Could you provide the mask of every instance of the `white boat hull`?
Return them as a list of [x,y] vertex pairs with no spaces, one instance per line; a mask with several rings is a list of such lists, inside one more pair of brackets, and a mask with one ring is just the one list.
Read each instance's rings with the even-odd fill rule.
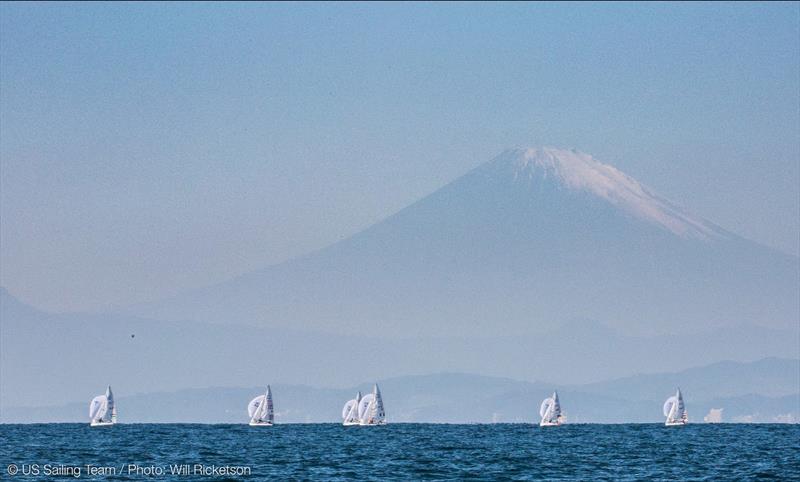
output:
[[94,421],[93,421],[90,424],[91,427],[95,427],[110,426],[115,425],[115,422]]
[[343,422],[343,426],[357,426],[361,424],[358,422]]
[[687,424],[687,422],[685,421],[675,421],[671,422],[667,421],[666,423],[665,421],[665,426],[669,427],[674,426],[683,426]]
[[540,427],[544,427],[559,426],[561,425],[561,422],[546,422],[542,421],[544,422],[540,422]]
[[360,423],[357,425],[364,426],[373,426],[386,425],[386,422],[384,421],[380,421],[382,422],[368,423]]
[[251,421],[250,423],[249,421],[249,426],[258,427],[272,427],[274,423],[268,422],[259,422]]

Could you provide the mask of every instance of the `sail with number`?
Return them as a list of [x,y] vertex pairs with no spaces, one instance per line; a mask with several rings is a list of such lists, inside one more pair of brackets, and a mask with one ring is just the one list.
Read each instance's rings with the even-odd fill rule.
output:
[[552,396],[543,400],[540,406],[540,411],[539,411],[541,418],[540,426],[559,426],[562,422],[562,417],[561,408],[557,392],[554,392]]
[[375,407],[375,411],[374,415],[376,420],[380,423],[385,423],[386,416],[383,402],[380,390],[376,383],[374,387]]
[[106,391],[107,407],[108,412],[110,412],[110,421],[115,424],[117,420],[117,410],[112,391],[110,386],[108,386]]
[[685,425],[688,421],[688,413],[686,409],[682,394],[678,387],[676,394],[668,398],[663,405],[663,413],[666,418],[665,425],[668,426],[672,426]]

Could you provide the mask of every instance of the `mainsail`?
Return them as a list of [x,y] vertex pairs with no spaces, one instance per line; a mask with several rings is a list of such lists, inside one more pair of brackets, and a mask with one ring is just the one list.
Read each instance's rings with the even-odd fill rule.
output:
[[110,414],[110,421],[115,424],[117,420],[117,411],[112,391],[110,385],[109,385],[106,392],[107,406],[107,410]]
[[273,400],[272,395],[271,388],[268,384],[266,395],[266,413],[264,418],[262,419],[270,423],[274,423],[274,411]]
[[375,384],[374,389],[375,404],[374,402],[375,410],[374,417],[377,423],[385,423],[385,417],[386,417],[382,398],[381,393],[377,384]]

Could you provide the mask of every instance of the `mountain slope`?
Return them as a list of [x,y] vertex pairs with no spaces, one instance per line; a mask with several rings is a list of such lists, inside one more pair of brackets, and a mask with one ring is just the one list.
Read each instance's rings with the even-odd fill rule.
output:
[[702,327],[725,327],[745,323],[796,331],[800,308],[798,259],[748,241],[686,213],[621,172],[580,152],[545,148],[508,151],[394,215],[356,235],[310,255],[249,273],[234,280],[167,300],[133,308],[132,313],[160,319],[247,323],[274,327],[295,325],[331,332],[395,336],[505,333],[540,334],[556,320],[585,317],[647,332],[690,333]]

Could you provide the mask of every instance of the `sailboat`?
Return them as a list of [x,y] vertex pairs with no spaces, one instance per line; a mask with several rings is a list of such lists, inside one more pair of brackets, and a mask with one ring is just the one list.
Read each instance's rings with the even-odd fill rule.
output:
[[248,406],[248,413],[250,417],[249,426],[272,426],[274,423],[274,409],[271,388],[268,384],[264,395],[260,395],[251,400]]
[[372,393],[364,396],[359,404],[359,424],[365,426],[382,425],[386,425],[386,419],[382,396],[377,384],[375,384]]
[[347,401],[344,406],[342,411],[343,423],[344,426],[359,425],[360,420],[358,416],[359,406],[362,399],[361,391],[358,391],[355,398]]
[[90,426],[94,427],[99,426],[109,426],[114,425],[117,421],[117,410],[110,384],[107,388],[105,395],[98,395],[90,402],[89,409]]
[[562,417],[560,404],[557,392],[554,391],[552,396],[544,399],[540,407],[540,414],[541,418],[540,425],[541,427],[552,426],[558,426],[562,424],[563,419]]
[[688,423],[688,415],[680,389],[678,387],[676,394],[668,398],[663,405],[663,413],[666,418],[665,426],[681,426]]

